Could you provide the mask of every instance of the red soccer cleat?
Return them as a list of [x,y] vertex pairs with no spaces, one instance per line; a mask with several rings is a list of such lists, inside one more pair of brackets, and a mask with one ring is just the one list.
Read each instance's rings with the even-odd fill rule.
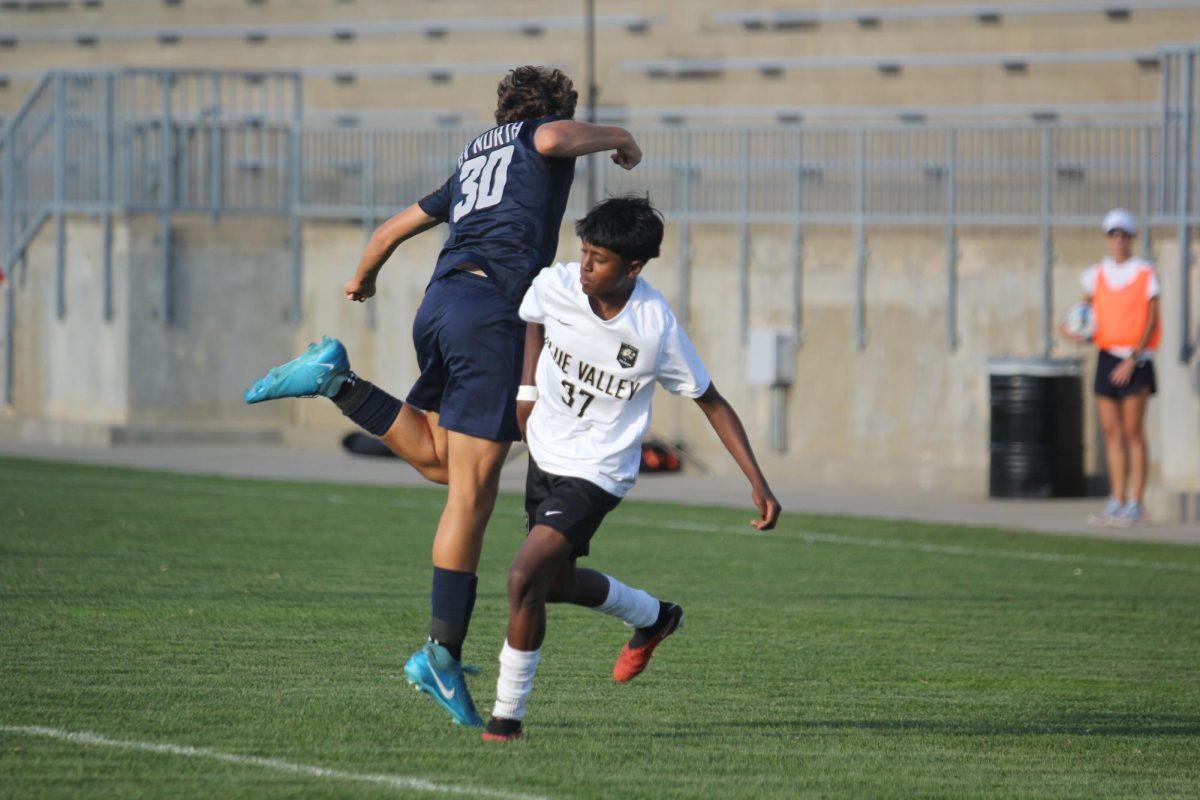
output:
[[645,643],[636,647],[631,646],[632,639],[625,644],[614,665],[612,678],[619,683],[627,683],[645,670],[653,652],[660,643],[683,625],[684,615],[682,608],[675,604],[670,604],[667,609],[667,619],[659,629],[653,633]]
[[495,717],[491,717],[486,725],[481,740],[497,742],[512,741],[522,738],[521,721]]

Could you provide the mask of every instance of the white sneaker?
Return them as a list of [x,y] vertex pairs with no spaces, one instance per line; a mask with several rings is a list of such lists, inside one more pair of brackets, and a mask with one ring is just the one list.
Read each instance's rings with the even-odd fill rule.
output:
[[1112,517],[1110,525],[1117,527],[1130,527],[1142,524],[1146,522],[1146,516],[1143,506],[1135,501],[1131,501],[1119,509]]
[[1103,512],[1089,515],[1087,521],[1089,525],[1101,527],[1106,527],[1112,524],[1115,517],[1124,507],[1121,502],[1114,497],[1110,497]]

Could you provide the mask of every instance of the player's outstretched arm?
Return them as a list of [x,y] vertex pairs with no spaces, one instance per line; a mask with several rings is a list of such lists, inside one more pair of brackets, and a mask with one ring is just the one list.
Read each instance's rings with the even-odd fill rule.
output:
[[534,134],[534,146],[540,154],[550,157],[577,157],[615,149],[611,160],[628,171],[642,160],[642,153],[633,136],[625,129],[613,126],[603,126],[570,120],[559,120],[541,125]]
[[376,278],[383,265],[402,242],[444,221],[429,215],[416,203],[383,222],[371,235],[354,275],[344,286],[344,295],[347,300],[362,302],[374,295]]
[[754,527],[764,531],[774,528],[782,509],[778,501],[770,489],[753,452],[743,425],[732,407],[711,382],[709,388],[696,401],[727,450],[750,482],[752,489],[752,499],[759,512],[759,517],[751,522]]
[[[545,336],[544,327],[541,323],[526,323],[526,334],[521,382],[521,386],[536,386],[536,371],[541,352],[544,348]],[[526,430],[527,422],[533,410],[536,400],[519,400],[516,404],[517,423],[521,434],[522,440],[526,440]]]

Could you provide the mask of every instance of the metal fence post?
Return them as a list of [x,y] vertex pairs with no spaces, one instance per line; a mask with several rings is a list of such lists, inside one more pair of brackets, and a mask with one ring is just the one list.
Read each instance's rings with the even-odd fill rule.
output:
[[945,235],[947,291],[946,328],[947,345],[950,352],[958,349],[958,311],[957,307],[958,295],[958,255],[956,217],[956,130],[950,129],[945,132],[946,160],[944,179],[944,196],[946,219]]
[[215,74],[211,77],[209,88],[211,101],[210,106],[214,113],[210,117],[207,123],[209,133],[207,150],[208,164],[208,204],[211,221],[216,222],[222,207],[224,191],[224,173],[223,142],[225,131],[220,119],[222,110],[221,89],[221,77]]
[[5,353],[4,376],[4,406],[11,408],[14,404],[14,385],[15,371],[14,367],[15,349],[14,341],[15,327],[15,297],[14,278],[10,277],[5,282]]
[[1178,56],[1169,51],[1161,51],[1161,104],[1159,161],[1158,165],[1159,175],[1159,186],[1158,209],[1161,214],[1167,214],[1169,207],[1169,155],[1171,142],[1170,134],[1177,117],[1173,110],[1171,103],[1172,94],[1171,77]]
[[738,260],[739,320],[740,335],[744,346],[749,343],[750,311],[750,247],[749,214],[750,131],[743,131],[740,137],[740,151],[737,192],[738,216],[737,236],[738,240]]
[[865,230],[866,198],[866,151],[865,132],[859,129],[855,134],[855,168],[853,233],[854,237],[855,279],[854,302],[854,340],[858,351],[866,348],[868,336],[865,321],[866,311],[866,276],[867,246]]
[[1179,144],[1177,176],[1176,224],[1179,255],[1180,362],[1185,364],[1189,362],[1194,351],[1191,329],[1191,242],[1189,220],[1192,190],[1192,153],[1195,117],[1194,79],[1198,50],[1191,49],[1179,59],[1182,70],[1180,91],[1181,115],[1177,140]]
[[[375,176],[375,168],[377,139],[375,130],[361,132],[363,153],[361,162],[362,178],[362,195],[364,238],[368,241],[375,228],[375,217],[374,213],[376,189]],[[367,298],[365,312],[367,328],[373,331],[377,326],[376,298]]]
[[683,140],[683,152],[680,182],[680,196],[679,207],[680,213],[679,238],[678,285],[679,296],[676,303],[676,310],[679,323],[686,329],[690,319],[690,280],[691,276],[690,251],[690,208],[691,148],[690,131],[684,130],[681,135]]
[[66,220],[65,216],[67,167],[66,160],[66,124],[65,75],[60,70],[54,76],[53,167],[53,207],[55,235],[55,282],[56,316],[60,321],[66,318],[67,309],[65,293],[66,271],[65,251],[66,245]]
[[793,165],[792,200],[794,210],[791,227],[792,265],[792,290],[790,324],[798,348],[802,345],[804,336],[803,325],[803,291],[804,237],[803,227],[800,220],[802,214],[804,198],[804,156],[803,133],[797,131],[794,138],[795,148],[795,160]]
[[[591,155],[592,164],[595,168],[597,200],[608,197],[608,179],[609,171],[607,166],[610,162],[606,159],[598,158],[595,153]],[[590,204],[587,209],[590,210],[591,206]]]
[[156,74],[161,83],[161,109],[158,163],[158,236],[161,249],[160,274],[161,281],[158,314],[159,320],[167,325],[173,324],[174,319],[173,296],[173,276],[174,260],[171,224],[172,220],[171,207],[173,200],[172,111],[173,72],[162,72]]
[[299,324],[303,316],[303,232],[299,210],[302,196],[302,91],[299,77],[293,77],[292,119],[289,129],[287,171],[289,234],[292,280],[292,306],[290,312],[290,321],[294,324]]
[[1151,224],[1154,214],[1151,181],[1151,172],[1153,168],[1150,156],[1150,151],[1153,141],[1150,128],[1144,127],[1141,131],[1141,141],[1139,145],[1141,149],[1141,192],[1138,200],[1141,205],[1141,217],[1143,222],[1141,237],[1141,256],[1149,261],[1153,250],[1153,235],[1151,229]]
[[[0,254],[15,254],[13,243],[15,235],[15,161],[16,127],[10,127],[8,140],[0,140],[0,147],[3,147],[3,203],[2,214],[3,236]],[[11,408],[14,404],[15,312],[15,285],[16,279],[14,265],[0,262],[0,266],[9,272],[5,285],[5,351],[4,374],[4,405]]]
[[1049,358],[1054,343],[1053,332],[1053,244],[1051,220],[1053,210],[1052,193],[1053,158],[1051,129],[1045,127],[1041,133],[1041,201],[1040,212],[1042,299],[1042,326],[1043,354]]
[[116,75],[110,74],[105,77],[104,92],[104,110],[103,139],[101,151],[101,178],[102,226],[103,316],[104,322],[111,322],[114,316],[114,298],[112,262],[114,183],[114,170],[113,166],[115,133],[114,128],[115,85]]

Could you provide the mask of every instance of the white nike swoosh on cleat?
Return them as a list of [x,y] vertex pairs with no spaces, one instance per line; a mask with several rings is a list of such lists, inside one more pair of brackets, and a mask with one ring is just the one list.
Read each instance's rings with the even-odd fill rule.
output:
[[439,690],[444,699],[449,700],[453,699],[456,693],[456,689],[447,689],[440,679],[436,670],[431,668],[430,671]]
[[545,512],[544,511],[544,516],[548,516],[561,514],[563,512],[560,510],[550,510]]

